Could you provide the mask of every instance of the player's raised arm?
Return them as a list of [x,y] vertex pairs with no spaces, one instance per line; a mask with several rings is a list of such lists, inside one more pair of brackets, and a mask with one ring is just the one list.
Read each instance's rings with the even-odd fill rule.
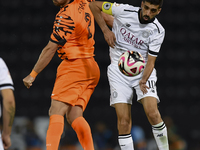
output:
[[49,42],[46,46],[42,51],[37,62],[34,67],[32,71],[28,76],[23,79],[24,84],[27,88],[31,88],[29,87],[33,85],[32,84],[36,77],[38,73],[40,73],[49,63],[53,57],[58,47],[58,45],[57,44],[50,41]]
[[95,2],[91,2],[89,5],[92,12],[96,21],[101,29],[104,35],[104,37],[109,46],[114,47],[115,45],[115,41],[116,39],[114,34],[108,27],[104,19],[106,17],[104,16],[103,18],[102,11],[110,15],[112,15],[106,11],[102,10],[105,8],[103,6],[108,4],[110,7],[109,9],[111,10],[111,5],[112,7],[111,3],[107,2],[97,1],[93,1]]
[[102,11],[102,15],[107,25],[112,28],[113,26],[114,17],[111,15],[107,14],[103,12]]

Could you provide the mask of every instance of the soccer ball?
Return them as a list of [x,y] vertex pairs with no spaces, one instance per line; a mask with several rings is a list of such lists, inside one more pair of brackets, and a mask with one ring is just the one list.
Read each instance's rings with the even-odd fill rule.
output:
[[135,51],[127,51],[123,53],[120,57],[118,63],[119,70],[125,75],[128,76],[135,76],[141,73],[144,69],[145,62],[144,59],[140,53]]

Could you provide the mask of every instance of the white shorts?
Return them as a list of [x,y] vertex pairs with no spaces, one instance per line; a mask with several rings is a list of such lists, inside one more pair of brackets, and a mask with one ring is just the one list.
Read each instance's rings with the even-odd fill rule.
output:
[[156,70],[154,69],[151,74],[146,84],[146,85],[150,88],[146,90],[149,91],[145,94],[144,95],[140,89],[139,82],[142,76],[142,74],[140,74],[134,77],[129,77],[122,74],[118,68],[118,66],[116,65],[110,64],[108,67],[107,73],[110,86],[110,105],[113,106],[113,104],[120,103],[125,103],[132,104],[132,99],[134,95],[134,89],[135,89],[137,97],[137,101],[138,101],[145,97],[154,97],[157,99],[158,103],[160,102],[159,98],[157,94],[156,84],[157,78],[156,74]]

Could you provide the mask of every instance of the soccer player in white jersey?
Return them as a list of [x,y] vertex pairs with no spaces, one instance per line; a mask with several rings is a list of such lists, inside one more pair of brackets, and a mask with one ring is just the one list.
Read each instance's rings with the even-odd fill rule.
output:
[[0,90],[2,98],[2,111],[1,110],[1,105],[0,108],[0,118],[1,116],[1,111],[2,113],[3,111],[2,117],[2,121],[3,123],[2,127],[2,131],[0,133],[0,150],[8,149],[11,145],[11,141],[10,137],[15,114],[15,99],[13,90],[14,90],[12,78],[11,77],[8,69],[5,63],[1,57],[0,59]]
[[[163,0],[142,0],[141,7],[136,7],[126,4],[121,4],[106,2],[96,1],[90,3],[90,8],[94,16],[104,35],[106,41],[110,47],[110,53],[111,63],[108,67],[108,78],[110,86],[111,95],[109,104],[115,108],[117,116],[118,138],[119,144],[122,150],[134,150],[133,141],[131,135],[131,128],[132,124],[131,115],[131,109],[133,94],[134,94],[133,89],[135,89],[137,96],[137,101],[142,104],[148,120],[152,126],[152,131],[159,150],[169,150],[167,131],[166,127],[162,119],[156,104],[161,101],[157,95],[156,85],[157,77],[155,67],[154,69],[155,62],[165,35],[165,30],[155,17],[160,13],[163,2]],[[134,77],[127,77],[120,72],[118,68],[118,61],[121,54],[127,50],[131,50],[140,52],[144,58],[146,63],[144,71],[140,74]],[[112,31],[109,29],[104,20],[101,12],[103,12],[114,16],[114,19],[112,27]]]

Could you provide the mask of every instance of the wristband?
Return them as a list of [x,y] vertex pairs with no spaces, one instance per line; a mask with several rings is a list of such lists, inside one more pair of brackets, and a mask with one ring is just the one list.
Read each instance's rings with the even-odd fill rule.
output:
[[30,76],[32,76],[33,78],[37,78],[35,77],[39,74],[33,70],[32,71],[30,74]]

